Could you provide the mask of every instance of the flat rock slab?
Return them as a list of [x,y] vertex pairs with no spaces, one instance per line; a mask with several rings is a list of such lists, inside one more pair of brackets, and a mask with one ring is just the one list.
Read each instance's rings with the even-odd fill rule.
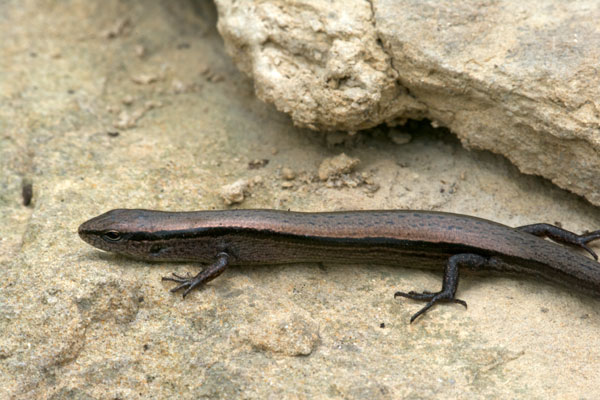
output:
[[312,0],[285,1],[216,0],[219,11],[219,29],[237,66],[254,79],[256,94],[291,116],[295,124],[313,129],[355,131],[383,123],[398,124],[409,118],[428,118],[438,125],[450,128],[467,147],[486,149],[507,156],[522,172],[544,176],[560,186],[583,196],[595,204],[600,204],[600,35],[600,9],[596,0],[582,0],[569,2],[537,0],[529,2],[514,0],[488,1],[342,0],[324,1]]
[[[396,290],[438,290],[442,271],[426,271],[402,265],[306,264],[232,267],[200,291],[191,292],[185,300],[169,291],[174,285],[160,280],[172,272],[196,274],[201,266],[191,263],[150,263],[126,259],[94,249],[78,238],[77,229],[82,222],[112,208],[145,208],[178,211],[236,207],[307,211],[362,209],[427,209],[470,214],[515,226],[538,222],[558,223],[575,232],[600,228],[598,208],[540,178],[521,174],[505,158],[483,151],[467,151],[448,131],[410,120],[403,129],[379,127],[366,134],[328,136],[328,147],[320,134],[293,126],[288,116],[256,98],[252,81],[240,73],[226,53],[216,26],[216,9],[206,0],[88,1],[0,0],[0,325],[0,399],[391,399],[600,398],[600,300],[528,277],[462,275],[457,295],[469,303],[468,311],[459,305],[440,305],[411,326],[407,321],[423,304],[392,297]],[[24,205],[22,187],[32,182],[32,203]]]

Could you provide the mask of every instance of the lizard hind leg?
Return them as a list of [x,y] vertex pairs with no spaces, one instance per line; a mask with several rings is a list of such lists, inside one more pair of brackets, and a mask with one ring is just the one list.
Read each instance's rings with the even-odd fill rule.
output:
[[587,251],[593,256],[595,260],[598,260],[598,255],[586,244],[600,238],[600,230],[595,231],[588,233],[579,235],[553,225],[542,223],[527,225],[515,228],[517,230],[532,234],[539,237],[546,237],[556,242],[581,248]]
[[451,302],[460,304],[467,308],[467,303],[463,300],[454,298],[457,289],[459,277],[459,265],[474,268],[482,267],[488,260],[480,255],[466,253],[454,255],[448,259],[444,272],[442,288],[439,292],[432,292],[424,291],[420,293],[413,291],[407,293],[403,292],[396,292],[393,297],[403,297],[419,301],[427,301],[427,304],[411,317],[410,323],[414,322],[418,317],[424,314],[433,306],[439,302]]

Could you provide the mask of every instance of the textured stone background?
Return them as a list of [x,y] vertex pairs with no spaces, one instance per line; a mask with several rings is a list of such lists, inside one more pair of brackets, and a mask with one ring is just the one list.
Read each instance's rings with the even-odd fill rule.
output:
[[517,0],[486,1],[418,0],[294,0],[269,0],[257,2],[252,0],[216,0],[220,14],[219,27],[229,52],[240,69],[253,78],[257,95],[291,116],[296,125],[318,129],[355,131],[383,123],[398,124],[409,118],[426,117],[456,133],[465,146],[489,150],[507,157],[524,173],[539,175],[600,205],[600,52],[600,5],[596,0],[560,1],[539,0],[524,2]]
[[[410,122],[404,129],[375,128],[368,133],[323,135],[295,127],[289,117],[254,97],[254,83],[236,70],[216,29],[216,10],[210,2],[185,0],[103,1],[74,0],[69,2],[17,0],[0,2],[0,313],[0,399],[265,398],[397,399],[402,398],[600,398],[599,300],[528,278],[463,276],[458,294],[469,303],[469,310],[453,305],[438,307],[416,324],[408,326],[408,319],[421,305],[392,297],[395,290],[433,290],[440,286],[441,273],[395,266],[311,264],[232,269],[185,300],[168,292],[171,285],[159,279],[172,271],[196,273],[198,266],[191,264],[151,264],[123,259],[93,249],[80,240],[75,232],[80,222],[114,207],[140,207],[170,210],[225,208],[223,186],[244,187],[242,207],[264,207],[310,211],[347,209],[416,208],[468,213],[512,225],[557,221],[573,231],[600,228],[599,209],[542,179],[523,175],[504,158],[487,152],[465,150],[448,131],[431,129],[427,123]],[[22,205],[21,186],[33,182],[33,203]],[[356,164],[354,169],[335,178],[327,172]]]

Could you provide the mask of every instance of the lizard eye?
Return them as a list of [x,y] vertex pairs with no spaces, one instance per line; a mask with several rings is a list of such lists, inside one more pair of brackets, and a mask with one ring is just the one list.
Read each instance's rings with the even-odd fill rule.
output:
[[122,237],[120,232],[113,230],[108,231],[104,232],[103,237],[104,239],[108,241],[113,242],[119,241]]

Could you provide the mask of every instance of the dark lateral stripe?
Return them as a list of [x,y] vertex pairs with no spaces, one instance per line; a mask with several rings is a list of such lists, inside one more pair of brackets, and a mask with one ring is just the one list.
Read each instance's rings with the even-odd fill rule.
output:
[[442,243],[423,241],[417,241],[387,237],[333,237],[291,234],[272,231],[246,228],[199,228],[184,230],[176,230],[149,232],[136,232],[124,235],[124,239],[132,241],[157,241],[186,240],[210,236],[211,237],[237,236],[237,240],[243,241],[245,237],[251,238],[309,243],[335,247],[372,247],[379,246],[386,247],[407,248],[413,252],[422,250],[429,252],[446,254],[467,253],[476,253],[484,256],[496,254],[488,250],[463,244],[451,243]]

